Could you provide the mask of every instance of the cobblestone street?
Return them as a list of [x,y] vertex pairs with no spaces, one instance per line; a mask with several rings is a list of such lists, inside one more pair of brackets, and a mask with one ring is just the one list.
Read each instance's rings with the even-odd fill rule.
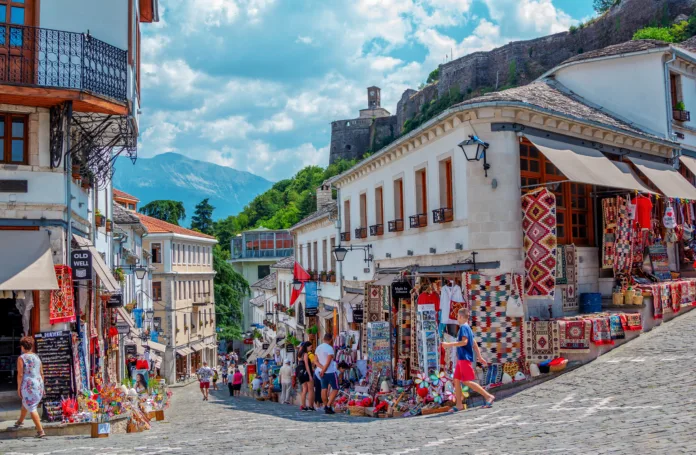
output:
[[385,420],[301,413],[294,407],[259,402],[246,398],[231,400],[224,391],[215,392],[209,403],[203,402],[195,385],[175,390],[173,404],[167,413],[167,421],[154,424],[153,430],[144,433],[119,435],[99,440],[82,437],[55,437],[42,440],[27,439],[0,442],[0,452],[8,454],[155,454],[159,453],[210,454],[401,454],[412,453],[523,454],[539,453],[580,454],[696,453],[695,424],[696,379],[694,375],[696,310],[662,326],[590,364],[498,403],[490,410],[474,410],[460,414]]

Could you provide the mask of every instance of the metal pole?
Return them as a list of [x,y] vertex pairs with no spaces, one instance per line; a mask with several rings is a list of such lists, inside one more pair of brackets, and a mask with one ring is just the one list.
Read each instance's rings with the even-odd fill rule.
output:
[[71,227],[72,219],[71,215],[72,213],[71,174],[72,168],[70,148],[71,135],[72,101],[67,101],[67,113],[65,121],[66,123],[66,147],[64,164],[65,162],[66,190],[66,203],[67,225],[66,252],[65,263],[69,263],[71,252],[72,229]]
[[[338,267],[339,271],[337,272],[338,278],[339,293],[338,310],[338,322],[339,334],[341,331],[341,327],[343,319],[343,305],[342,300],[344,296],[343,277],[343,261],[335,261],[338,263]],[[337,217],[336,224],[337,236],[340,245],[340,240],[341,214],[341,209],[340,198],[341,194],[340,189],[337,189]],[[334,254],[332,250],[331,254]]]

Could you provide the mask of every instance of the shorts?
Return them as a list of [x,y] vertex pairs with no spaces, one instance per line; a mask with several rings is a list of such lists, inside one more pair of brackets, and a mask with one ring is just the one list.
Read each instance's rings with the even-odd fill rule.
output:
[[325,373],[321,379],[321,386],[322,390],[330,388],[329,387],[330,384],[333,390],[338,390],[338,378],[337,373]]
[[321,379],[315,375],[313,375],[313,379],[315,396],[315,401],[316,403],[320,403],[322,402],[321,393]]
[[200,381],[200,389],[208,389],[210,387],[210,383],[206,381]]
[[242,384],[232,384],[231,386],[233,391],[237,391],[241,390],[241,388]]
[[470,361],[466,360],[458,360],[455,369],[454,374],[454,378],[464,382],[468,381],[472,381],[476,380],[476,376],[474,370]]
[[309,374],[305,371],[301,371],[303,372],[298,373],[297,377],[299,381],[300,384],[303,384],[309,382],[310,380]]

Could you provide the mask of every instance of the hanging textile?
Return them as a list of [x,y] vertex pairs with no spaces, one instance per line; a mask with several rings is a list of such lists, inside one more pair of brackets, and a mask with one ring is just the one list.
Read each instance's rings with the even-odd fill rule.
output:
[[80,358],[79,336],[76,332],[72,332],[72,366],[73,366],[76,389],[77,393],[84,388]]
[[567,271],[566,262],[566,245],[558,245],[556,252],[556,268],[555,281],[556,285],[564,285],[568,283]]
[[513,280],[516,275],[508,274],[496,276],[485,276],[477,273],[467,272],[464,277],[465,289],[471,312],[471,329],[479,345],[483,357],[493,363],[504,363],[518,360],[522,354],[521,329],[522,318],[516,317],[506,317],[507,300],[513,295]]
[[54,266],[59,289],[51,291],[49,307],[49,323],[52,324],[75,322],[76,318],[73,294],[72,271],[69,266],[59,265]]
[[610,335],[612,340],[625,339],[625,331],[624,331],[621,317],[617,314],[610,315]]
[[617,196],[617,214],[616,237],[614,248],[615,250],[614,264],[613,268],[615,273],[623,275],[630,273],[632,262],[633,253],[632,246],[632,223],[630,219],[627,199]]
[[557,292],[561,292],[563,308],[563,312],[569,312],[578,311],[579,305],[577,293],[578,281],[578,276],[577,272],[578,268],[578,259],[577,250],[574,245],[566,245],[562,247],[563,252],[564,270],[566,284],[557,286]]
[[524,339],[525,357],[528,362],[533,363],[552,359],[558,356],[560,352],[560,346],[559,325],[558,321],[525,321]]
[[607,198],[602,200],[603,227],[602,248],[602,269],[612,269],[614,262],[614,249],[616,234],[616,200],[613,198]]
[[367,336],[366,323],[375,322],[381,322],[384,318],[383,314],[385,310],[383,308],[385,296],[384,297],[385,292],[389,295],[389,286],[374,285],[369,283],[365,285],[365,304],[364,308],[365,312],[362,334],[362,341],[361,345],[363,354],[367,355]]
[[524,287],[526,296],[545,296],[553,298],[555,291],[556,256],[557,239],[556,230],[556,202],[555,195],[545,188],[541,188],[535,191],[522,196],[523,225],[525,260],[525,283]]

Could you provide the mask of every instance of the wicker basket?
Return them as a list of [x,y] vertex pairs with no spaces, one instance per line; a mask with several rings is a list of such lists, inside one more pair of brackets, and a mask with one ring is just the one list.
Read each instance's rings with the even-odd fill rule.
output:
[[359,406],[350,406],[349,405],[348,410],[350,416],[366,416],[365,407]]
[[556,365],[550,365],[550,372],[559,372],[565,370],[566,367],[568,362],[567,360],[566,360],[561,363]]
[[614,292],[612,296],[613,296],[613,305],[622,305],[624,301],[624,297],[623,293],[618,292]]
[[626,290],[624,294],[624,303],[627,305],[632,305],[633,303],[633,299],[635,295],[635,291],[633,290]]
[[644,298],[642,294],[636,294],[633,298],[633,305],[642,305],[643,303],[643,298]]

